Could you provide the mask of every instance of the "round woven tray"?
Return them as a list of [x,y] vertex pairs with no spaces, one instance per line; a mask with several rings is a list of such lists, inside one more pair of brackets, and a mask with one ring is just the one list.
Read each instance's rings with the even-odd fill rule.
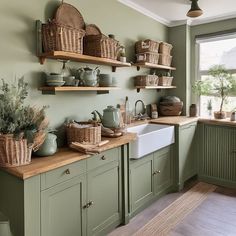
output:
[[94,24],[89,24],[88,26],[87,24],[85,31],[86,31],[86,35],[101,35],[102,34],[99,28]]
[[78,9],[71,5],[66,3],[62,3],[57,9],[55,13],[55,17],[54,18],[57,23],[77,29],[85,29],[85,23],[83,18],[81,14],[78,10]]

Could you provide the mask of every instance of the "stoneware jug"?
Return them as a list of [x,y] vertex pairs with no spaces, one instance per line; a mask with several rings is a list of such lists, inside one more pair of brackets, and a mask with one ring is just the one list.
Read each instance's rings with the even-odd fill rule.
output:
[[110,128],[118,128],[120,124],[120,113],[119,109],[112,106],[108,106],[107,108],[103,110],[103,116],[97,111],[93,111],[92,114],[98,114],[103,125],[104,126]]
[[57,149],[57,143],[56,141],[57,137],[56,135],[51,133],[47,133],[45,140],[41,147],[40,146],[39,150],[34,153],[36,156],[40,156],[42,157],[46,156],[50,156],[56,153]]
[[97,77],[100,72],[100,71],[97,66],[95,69],[88,68],[90,67],[86,67],[84,68],[80,68],[78,71],[79,76],[81,81],[84,86],[96,86],[98,82],[97,79]]

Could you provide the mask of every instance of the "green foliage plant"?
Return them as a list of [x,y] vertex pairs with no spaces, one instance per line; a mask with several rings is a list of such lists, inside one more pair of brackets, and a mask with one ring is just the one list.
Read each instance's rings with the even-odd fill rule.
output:
[[2,79],[0,87],[0,134],[13,134],[15,137],[23,133],[27,130],[39,130],[42,124],[46,117],[45,112],[46,106],[39,109],[35,107],[30,106],[24,104],[26,99],[28,95],[28,84],[21,78],[13,84],[9,84]]

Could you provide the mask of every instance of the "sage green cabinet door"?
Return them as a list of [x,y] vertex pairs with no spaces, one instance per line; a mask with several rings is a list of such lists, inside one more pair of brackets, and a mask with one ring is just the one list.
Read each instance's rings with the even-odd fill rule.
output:
[[154,195],[153,182],[153,154],[144,157],[140,159],[130,161],[130,203],[131,213],[133,213],[136,211],[146,203],[152,199]]
[[196,147],[195,136],[196,128],[197,124],[195,122],[181,127],[180,126],[179,135],[179,179],[181,184],[188,179],[197,174],[197,165],[195,151],[196,153]]
[[153,172],[154,180],[154,189],[155,195],[159,195],[160,194],[164,191],[171,187],[173,183],[173,170],[171,150],[171,146],[166,147],[154,153],[154,168]]
[[81,177],[76,177],[72,179],[48,189],[41,192],[41,236],[78,236],[86,234],[84,224],[84,220],[86,219],[85,212],[86,210],[83,209],[83,204],[86,204],[86,189],[85,176]]
[[119,164],[118,160],[113,162],[105,165],[92,170],[88,174],[88,196],[87,200],[90,205],[87,209],[87,229],[88,235],[105,235],[110,226],[114,228],[120,224],[122,215],[121,208],[121,178]]
[[201,178],[206,178],[214,181],[212,183],[221,184],[231,187],[235,187],[236,177],[236,128],[230,127],[226,127],[210,125],[205,125],[204,127],[203,134],[204,138],[203,143],[204,154],[200,157],[199,174]]

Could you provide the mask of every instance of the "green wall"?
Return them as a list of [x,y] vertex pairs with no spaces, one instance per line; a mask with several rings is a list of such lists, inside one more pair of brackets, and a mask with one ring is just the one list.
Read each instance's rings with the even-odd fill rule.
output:
[[[50,17],[52,17],[54,10],[61,1],[43,0],[26,0],[22,1],[14,0],[1,0],[0,17],[1,38],[0,42],[0,58],[1,64],[0,77],[10,81],[16,77],[24,76],[30,85],[30,90],[29,103],[39,106],[49,105],[50,107],[47,112],[52,127],[58,127],[64,122],[66,117],[70,117],[79,120],[86,120],[91,117],[90,113],[95,109],[102,111],[108,105],[115,105],[118,103],[124,102],[125,96],[129,96],[132,109],[136,100],[141,99],[147,104],[154,103],[163,92],[158,93],[154,90],[146,91],[141,91],[139,94],[134,90],[132,77],[150,71],[146,69],[141,69],[138,73],[135,67],[129,68],[117,68],[115,75],[118,81],[118,85],[122,89],[117,91],[113,91],[105,95],[98,95],[94,92],[79,92],[67,93],[63,92],[59,93],[55,96],[51,95],[43,95],[36,89],[43,84],[42,75],[43,72],[59,72],[61,67],[61,63],[53,60],[47,60],[43,66],[39,64],[38,59],[35,55],[36,46],[35,33],[35,20],[39,19],[44,22]],[[167,27],[127,7],[115,0],[68,0],[67,2],[77,7],[82,14],[86,23],[93,23],[99,26],[102,32],[105,34],[113,33],[120,42],[126,45],[129,61],[134,61],[134,44],[137,40],[149,38],[156,40],[167,40],[167,36],[168,32]],[[102,73],[112,73],[110,67],[104,66],[100,66]],[[72,62],[68,64],[73,67],[81,67],[87,65]],[[94,67],[97,65],[90,65]]]

